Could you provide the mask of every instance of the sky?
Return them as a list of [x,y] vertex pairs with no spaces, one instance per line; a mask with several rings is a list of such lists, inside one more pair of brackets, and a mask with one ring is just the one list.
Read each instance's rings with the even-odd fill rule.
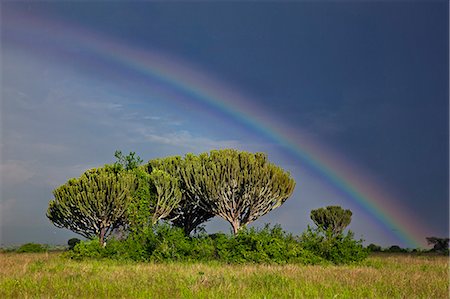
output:
[[[0,244],[6,246],[31,242],[63,244],[76,234],[52,225],[45,215],[53,189],[88,169],[113,162],[115,150],[134,151],[145,161],[154,158],[228,148],[267,153],[270,160],[292,174],[297,183],[295,191],[284,205],[257,220],[253,225],[259,227],[267,223],[278,223],[289,232],[299,234],[313,224],[309,217],[310,210],[330,205],[339,205],[354,211],[350,228],[357,238],[384,246],[427,247],[425,237],[449,237],[449,10],[447,1],[296,1],[268,2],[227,1],[169,2],[131,2],[49,1],[25,2],[1,1],[1,143]],[[208,232],[230,232],[230,225],[221,219],[214,219],[205,225]]]

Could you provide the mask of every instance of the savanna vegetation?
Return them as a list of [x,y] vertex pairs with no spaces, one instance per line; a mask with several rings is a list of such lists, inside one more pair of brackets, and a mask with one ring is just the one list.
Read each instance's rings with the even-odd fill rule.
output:
[[[294,192],[295,182],[289,173],[269,161],[264,153],[250,153],[227,149],[196,155],[176,156],[150,160],[146,163],[134,153],[124,155],[119,151],[115,152],[116,162],[99,168],[87,170],[78,178],[73,178],[55,189],[46,214],[55,226],[72,230],[88,240],[83,241],[77,238],[69,239],[66,248],[53,248],[45,245],[29,243],[17,248],[0,250],[0,297],[103,298],[117,297],[134,298],[296,298],[313,297],[374,298],[447,298],[449,289],[448,274],[448,238],[431,237],[426,239],[433,247],[431,254],[420,250],[407,250],[395,245],[385,249],[371,243],[367,248],[346,228],[351,222],[352,212],[337,206],[329,206],[311,211],[310,217],[314,225],[297,234],[288,233],[279,225],[266,224],[263,228],[249,228],[247,225],[282,205]],[[230,223],[230,233],[208,234],[202,226],[205,222],[217,215]]]
[[357,265],[307,265],[289,264],[285,265],[269,264],[226,264],[218,262],[170,262],[146,263],[127,261],[87,259],[81,261],[68,259],[59,253],[0,253],[0,298],[7,298],[448,298],[448,258],[441,255],[436,256],[401,254],[389,254],[373,255]]
[[[345,264],[360,261],[367,257],[368,251],[362,245],[362,240],[355,240],[351,231],[344,233],[344,229],[350,224],[352,212],[336,206],[332,206],[312,211],[311,218],[317,226],[295,236],[286,232],[278,225],[272,227],[268,224],[262,229],[247,228],[248,224],[282,205],[294,191],[295,182],[289,173],[269,161],[264,153],[251,153],[227,149],[198,155],[188,154],[183,158],[178,156],[151,160],[142,165],[142,159],[133,153],[126,156],[119,151],[115,153],[117,162],[97,169],[91,169],[54,190],[54,199],[50,201],[47,216],[56,226],[67,228],[91,240],[75,244],[68,256],[74,259],[93,258],[110,258],[122,260],[149,261],[220,261],[228,263],[258,263]],[[229,222],[233,234],[219,234],[209,235],[202,231],[202,224],[215,215]]]

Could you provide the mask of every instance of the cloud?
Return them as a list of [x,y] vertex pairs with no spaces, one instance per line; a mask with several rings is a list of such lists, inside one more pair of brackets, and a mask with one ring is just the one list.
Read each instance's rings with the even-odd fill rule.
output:
[[122,104],[114,103],[99,101],[93,101],[85,102],[87,101],[83,101],[81,102],[77,102],[76,105],[82,108],[87,109],[106,110],[120,110],[124,109]]
[[235,140],[219,140],[211,139],[206,137],[194,136],[189,132],[185,130],[178,131],[164,134],[158,134],[154,132],[150,129],[142,128],[136,129],[140,135],[147,141],[165,145],[169,145],[177,147],[187,148],[193,150],[209,150],[215,148],[235,148],[240,147],[240,143]]

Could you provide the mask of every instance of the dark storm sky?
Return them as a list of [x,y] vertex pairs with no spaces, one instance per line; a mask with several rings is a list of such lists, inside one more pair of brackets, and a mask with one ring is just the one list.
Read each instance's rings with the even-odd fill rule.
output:
[[[186,152],[182,144],[172,143],[159,144],[157,140],[132,144],[112,138],[94,146],[89,134],[68,151],[64,148],[86,131],[104,133],[94,122],[84,130],[80,120],[75,119],[69,124],[62,119],[47,127],[58,126],[67,133],[56,138],[44,128],[51,115],[66,107],[33,105],[39,97],[46,98],[55,90],[64,97],[68,88],[57,80],[63,76],[81,78],[84,65],[90,78],[100,78],[103,74],[95,72],[84,57],[74,55],[74,60],[82,62],[74,74],[64,68],[74,62],[64,60],[57,50],[34,44],[21,38],[22,33],[13,30],[12,17],[22,13],[57,23],[70,24],[140,49],[152,49],[183,60],[208,71],[223,82],[251,96],[251,104],[276,115],[289,127],[304,130],[377,178],[385,189],[393,190],[400,206],[406,206],[436,235],[448,235],[448,138],[449,134],[448,103],[448,1],[428,1],[214,2],[74,2],[2,3],[2,198],[3,243],[26,242],[13,235],[28,222],[18,224],[17,218],[37,218],[28,225],[35,227],[37,239],[43,242],[64,242],[67,235],[59,234],[53,238],[46,237],[55,230],[45,218],[45,210],[55,183],[63,183],[68,177],[80,175],[84,167],[110,162],[115,149],[129,149],[138,152],[145,160],[155,156]],[[269,151],[283,165],[301,168],[301,164],[278,148],[264,150],[264,136],[252,136],[253,132],[234,124],[229,126],[241,132],[223,130],[223,120],[216,124],[188,115],[174,107],[166,107],[162,104],[152,106],[152,116],[155,120],[169,116],[183,122],[184,143],[198,144],[194,151],[208,151],[211,144],[235,145],[246,150],[246,142],[259,151]],[[360,219],[361,227],[351,227],[370,241],[388,244],[396,241],[381,235],[370,239],[371,226]],[[70,94],[70,104],[84,101],[95,87],[92,80]],[[329,198],[319,200],[313,197],[331,196],[319,187],[306,192],[303,206],[313,206],[316,200],[328,205]],[[40,141],[47,146],[62,146],[55,157],[31,151]],[[179,136],[180,129],[161,122],[154,126],[165,136]],[[27,183],[9,178],[9,171],[20,173],[43,173],[26,177]],[[287,227],[298,232],[306,228],[308,211],[303,211],[305,220]],[[43,61],[53,61],[46,69],[51,77],[40,85]],[[283,223],[283,218],[296,216],[284,213],[266,220]],[[129,103],[117,96],[114,102],[131,111]],[[44,127],[39,132],[33,124],[33,118]],[[46,172],[43,163],[55,166]],[[137,90],[132,95],[137,97],[145,93]],[[97,115],[98,122],[110,116]],[[19,94],[27,94],[26,99],[18,100]],[[18,215],[6,218],[5,213]],[[22,104],[35,111],[31,113]],[[30,204],[30,195],[36,198]]]

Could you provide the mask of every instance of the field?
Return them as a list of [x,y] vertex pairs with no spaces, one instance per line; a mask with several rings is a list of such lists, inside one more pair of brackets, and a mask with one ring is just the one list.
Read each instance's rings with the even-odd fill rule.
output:
[[227,265],[216,263],[137,263],[106,260],[73,261],[62,257],[60,253],[19,254],[14,253],[0,253],[0,298],[302,298],[306,297],[335,298],[449,298],[449,259],[444,256],[421,256],[380,254],[369,257],[363,264],[356,266],[246,265]]

